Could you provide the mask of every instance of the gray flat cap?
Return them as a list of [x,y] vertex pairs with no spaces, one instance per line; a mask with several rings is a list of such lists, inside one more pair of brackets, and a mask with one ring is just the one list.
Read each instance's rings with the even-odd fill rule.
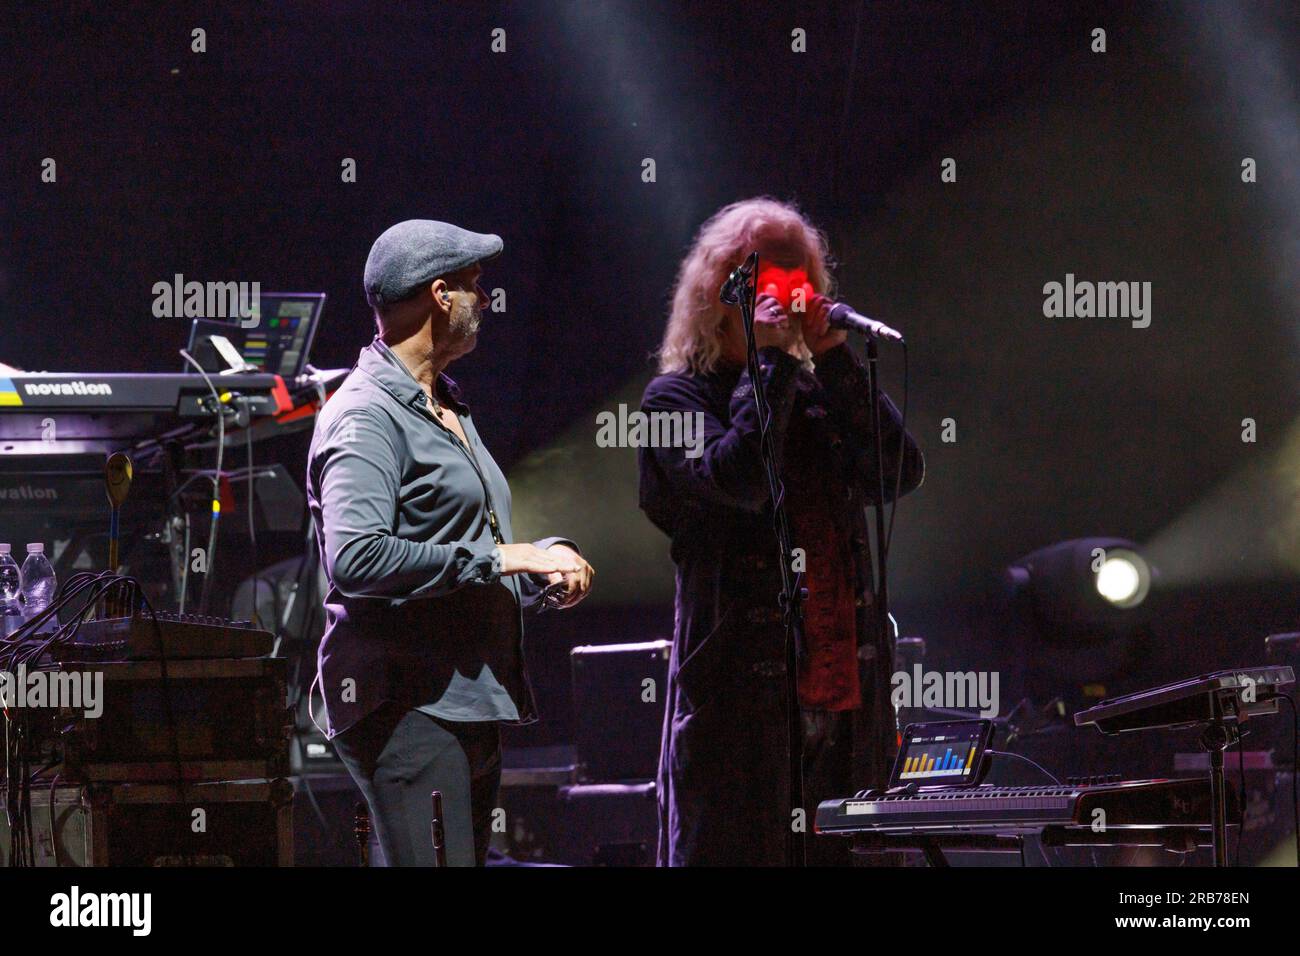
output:
[[503,242],[498,235],[475,233],[448,223],[432,220],[414,219],[401,222],[385,230],[373,244],[368,256],[364,273],[364,287],[371,306],[389,304],[406,298],[418,287],[439,277],[462,270],[476,263],[496,256],[503,250]]

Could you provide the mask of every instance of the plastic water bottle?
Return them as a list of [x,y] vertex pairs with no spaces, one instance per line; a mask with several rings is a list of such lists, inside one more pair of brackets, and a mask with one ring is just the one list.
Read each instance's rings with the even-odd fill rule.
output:
[[48,608],[55,595],[57,584],[54,568],[44,552],[44,545],[40,543],[28,543],[27,548],[27,556],[21,569],[22,590],[25,602],[24,614],[26,619],[30,620]]
[[11,546],[7,543],[0,543],[0,633],[7,636],[23,624],[23,611],[21,602],[22,588],[22,574],[11,554]]

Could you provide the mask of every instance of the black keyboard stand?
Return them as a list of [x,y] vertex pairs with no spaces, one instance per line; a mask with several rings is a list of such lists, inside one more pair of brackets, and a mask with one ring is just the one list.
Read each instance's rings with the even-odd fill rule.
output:
[[856,833],[852,838],[852,851],[858,854],[868,854],[888,852],[920,852],[931,867],[950,867],[944,851],[974,851],[992,853],[1022,854],[1023,834],[987,834],[958,832],[950,833],[932,833],[918,832],[914,834],[886,833]]
[[[1019,854],[1023,856],[1023,841],[1030,833],[988,833],[957,831],[917,831],[913,833],[857,833],[852,836],[852,852],[863,855],[890,852],[920,852],[931,867],[950,867],[945,851]],[[1190,853],[1213,845],[1210,828],[1182,827],[1148,827],[1097,832],[1088,827],[1049,825],[1036,831],[1043,847],[1100,847],[1157,848],[1178,853]]]
[[1202,727],[1201,746],[1208,753],[1214,866],[1227,866],[1228,809],[1224,770],[1224,751],[1240,742],[1242,735],[1241,727],[1249,717],[1276,714],[1282,687],[1295,683],[1294,670],[1288,666],[1269,665],[1221,671],[1108,700],[1074,715],[1076,726],[1091,724],[1108,736],[1153,729]]
[[1212,798],[1213,844],[1214,866],[1227,867],[1227,817],[1224,766],[1224,751],[1239,742],[1241,735],[1238,726],[1226,722],[1221,701],[1216,696],[1213,700],[1215,717],[1205,727],[1200,740],[1201,745],[1208,753],[1210,765],[1210,782]]
[[1183,827],[1176,826],[1133,829],[1118,829],[1096,832],[1086,827],[1047,826],[1042,830],[1041,846],[1057,848],[1068,847],[1157,848],[1177,853],[1189,853],[1212,846],[1211,828]]

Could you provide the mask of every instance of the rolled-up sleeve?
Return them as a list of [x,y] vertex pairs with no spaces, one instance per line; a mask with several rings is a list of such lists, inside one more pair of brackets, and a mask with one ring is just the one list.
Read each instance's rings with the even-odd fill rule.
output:
[[394,534],[401,479],[399,460],[391,435],[373,415],[355,408],[333,421],[315,451],[313,465],[318,474],[326,569],[332,583],[344,596],[412,599],[438,597],[470,584],[487,584],[498,580],[501,570],[500,554],[492,540],[439,543],[406,540]]

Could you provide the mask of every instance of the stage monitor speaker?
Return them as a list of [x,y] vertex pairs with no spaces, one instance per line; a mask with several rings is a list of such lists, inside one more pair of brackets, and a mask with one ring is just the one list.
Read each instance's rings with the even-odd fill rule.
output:
[[650,780],[656,778],[662,727],[671,642],[662,640],[645,643],[577,646],[571,652],[575,714],[575,742],[577,753],[577,776],[580,783]]

